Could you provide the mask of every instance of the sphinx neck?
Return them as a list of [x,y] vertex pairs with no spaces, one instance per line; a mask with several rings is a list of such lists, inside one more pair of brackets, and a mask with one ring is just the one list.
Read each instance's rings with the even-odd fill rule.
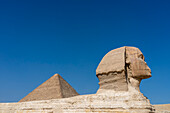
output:
[[131,89],[136,90],[139,92],[140,92],[140,87],[139,89],[141,81],[143,79],[130,77],[128,83],[128,89],[131,90]]
[[137,90],[135,91],[140,92],[139,85],[140,87],[140,83],[142,79],[134,78],[132,77],[128,77],[128,80],[126,74],[123,70],[122,72],[111,72],[107,74],[104,74],[98,75],[99,82],[100,88],[99,86],[99,90],[106,90],[121,91],[130,91],[128,92],[132,91]]
[[123,71],[121,72],[117,73],[119,72],[114,73],[116,72],[111,72],[107,74],[104,74],[98,75],[100,88],[98,89],[105,89],[117,91],[128,91],[128,85],[127,80],[125,74],[125,72]]

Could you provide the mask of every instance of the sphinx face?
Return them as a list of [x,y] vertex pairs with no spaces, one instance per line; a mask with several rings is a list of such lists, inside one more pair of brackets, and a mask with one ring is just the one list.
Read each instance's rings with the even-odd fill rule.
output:
[[127,47],[126,50],[126,55],[127,53],[128,60],[130,64],[131,76],[135,78],[144,79],[151,77],[151,71],[147,64],[144,60],[144,57],[141,51],[137,48],[131,47]]
[[132,73],[133,77],[139,78],[143,79],[151,77],[151,72],[150,68],[149,68],[144,60],[140,58],[136,58],[136,60],[135,58],[133,63],[132,61]]

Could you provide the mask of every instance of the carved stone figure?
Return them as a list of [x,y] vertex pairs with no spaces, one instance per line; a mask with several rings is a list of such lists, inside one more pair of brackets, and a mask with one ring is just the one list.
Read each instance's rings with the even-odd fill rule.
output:
[[99,79],[99,83],[100,87],[98,92],[99,92],[103,89],[111,89],[115,91],[130,91],[130,89],[134,88],[139,91],[139,86],[142,79],[145,79],[151,77],[151,71],[144,60],[144,57],[142,53],[138,48],[132,47],[120,47],[122,48],[115,49],[109,52],[105,55],[97,68],[96,73],[96,74]]

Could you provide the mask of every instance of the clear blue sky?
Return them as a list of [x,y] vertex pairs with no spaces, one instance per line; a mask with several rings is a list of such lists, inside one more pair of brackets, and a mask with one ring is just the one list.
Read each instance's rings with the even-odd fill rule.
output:
[[0,102],[14,102],[19,100],[25,96],[35,88],[56,73],[58,73],[76,89],[79,94],[88,94],[95,93],[98,88],[98,80],[95,73],[97,66],[104,55],[109,51],[118,47],[125,46],[134,46],[140,48],[146,58],[146,61],[152,71],[152,77],[146,80],[143,80],[141,84],[141,91],[150,99],[152,104],[170,103],[170,32],[170,0],[102,0],[53,0],[0,0]]

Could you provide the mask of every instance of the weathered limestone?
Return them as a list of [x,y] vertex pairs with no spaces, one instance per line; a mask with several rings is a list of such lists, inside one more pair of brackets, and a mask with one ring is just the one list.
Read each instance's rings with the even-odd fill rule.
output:
[[66,98],[74,96],[79,95],[63,78],[58,74],[53,75],[50,79],[49,79],[39,86],[26,96],[18,102],[32,101],[41,100],[59,99],[57,98]]
[[125,62],[125,47],[123,47],[116,49],[112,50],[105,55],[99,64],[99,65],[96,70],[96,75],[106,74],[110,72],[122,72],[124,70]]
[[99,65],[96,70],[96,74],[99,80],[99,84],[100,86],[99,90],[102,89],[111,89],[115,91],[127,91],[128,89],[125,73],[125,47],[122,47],[111,51],[105,55],[99,64]]
[[[31,112],[38,113],[44,113],[42,112],[49,113],[93,113],[91,112],[98,113],[150,113],[150,108],[148,108],[148,104],[144,106],[142,102],[138,101],[140,102],[134,104],[132,103],[127,103],[123,100],[121,98],[117,98],[117,96],[119,96],[123,98],[126,98],[125,100],[128,100],[129,98],[128,94],[124,93],[126,94],[120,93],[121,94],[116,93],[115,95],[113,92],[113,95],[100,95],[96,94],[90,95],[82,95],[69,98],[56,99],[50,100],[37,101],[23,102],[17,103],[12,109],[8,109],[7,105],[3,104],[0,104],[0,113],[3,113],[8,110],[9,113],[33,113]],[[9,103],[8,106],[10,106]],[[133,107],[133,109],[130,108]],[[142,108],[146,107],[145,108],[145,109]]]
[[[149,68],[144,60],[144,56],[138,48],[132,47],[122,47],[111,51],[105,55],[97,68],[96,73],[99,80],[99,85],[100,85],[99,89],[96,94],[86,95],[77,95],[77,93],[72,93],[76,95],[71,95],[69,94],[75,91],[66,91],[71,87],[61,80],[60,85],[47,85],[48,87],[55,86],[61,86],[58,89],[54,87],[54,89],[63,94],[63,96],[60,95],[58,99],[53,99],[49,98],[50,96],[52,94],[47,92],[44,98],[48,98],[48,100],[34,101],[14,103],[0,103],[0,113],[58,113],[114,113],[155,113],[155,109],[153,107],[150,103],[148,99],[140,92],[139,87],[141,80],[151,77],[151,72]],[[34,94],[38,95],[39,91]],[[64,92],[60,91],[62,88]],[[68,98],[61,98],[63,97],[70,97]],[[54,90],[49,90],[50,92]],[[52,83],[54,82],[50,82],[50,84]],[[60,93],[56,93],[57,95]]]
[[[85,103],[82,107],[82,104],[78,105],[80,102],[79,100],[77,103],[73,103],[75,98],[77,102],[77,98],[73,97],[70,98],[60,99],[51,100],[35,101],[16,103],[0,103],[0,113],[152,113],[146,110],[134,109],[130,109],[116,108],[117,106],[115,106],[116,103],[113,105],[111,103],[109,107],[104,108],[103,106],[103,108],[93,109],[93,106],[87,106]],[[157,110],[153,113],[170,113],[170,105],[168,104],[166,105],[153,105],[156,109]],[[86,101],[89,95],[85,95],[86,99],[82,97],[82,101]],[[107,101],[110,99],[108,98],[104,100]],[[98,106],[102,104],[102,103],[98,103],[99,104]],[[111,108],[114,106],[116,107],[114,108]],[[126,107],[126,103],[124,106]],[[103,105],[104,104],[107,102],[103,103]],[[75,96],[78,97],[80,96]],[[61,104],[58,103],[60,102]],[[73,101],[70,101],[71,100]]]
[[129,91],[129,90],[134,88],[137,90],[139,90],[139,86],[142,79],[148,78],[151,77],[151,71],[144,60],[144,57],[142,53],[138,48],[132,47],[122,47],[111,51],[105,55],[97,68],[96,73],[96,74],[99,79],[99,84],[100,86],[99,91],[101,91],[103,89],[111,89],[115,91]]

